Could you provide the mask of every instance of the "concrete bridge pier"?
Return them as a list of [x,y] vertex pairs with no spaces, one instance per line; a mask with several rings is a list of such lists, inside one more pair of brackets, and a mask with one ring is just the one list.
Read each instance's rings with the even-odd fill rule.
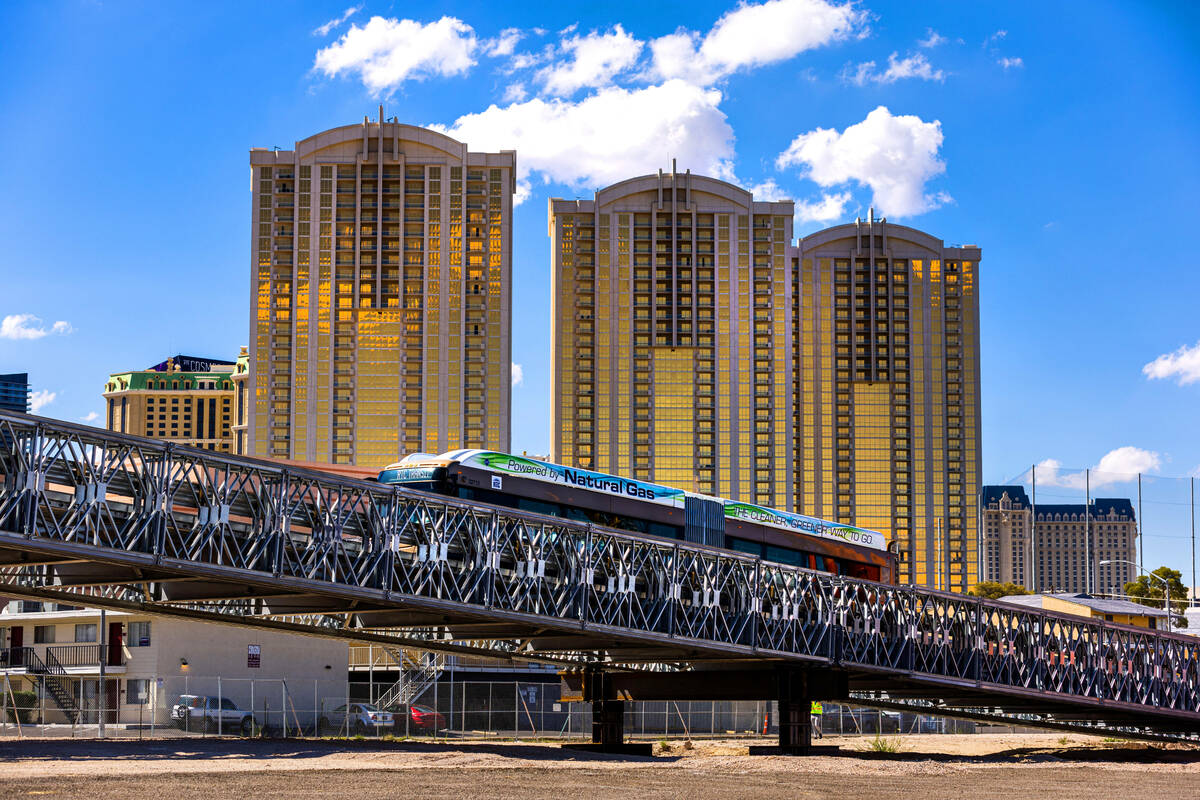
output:
[[566,745],[571,749],[617,754],[653,756],[653,747],[652,743],[628,743],[624,741],[625,713],[625,698],[618,690],[613,673],[591,665],[581,672],[583,700],[592,704],[592,741],[588,744]]
[[810,710],[813,698],[809,690],[809,675],[806,670],[780,669],[777,674],[778,738],[778,746],[781,753],[793,755],[808,755],[812,745],[812,736]]

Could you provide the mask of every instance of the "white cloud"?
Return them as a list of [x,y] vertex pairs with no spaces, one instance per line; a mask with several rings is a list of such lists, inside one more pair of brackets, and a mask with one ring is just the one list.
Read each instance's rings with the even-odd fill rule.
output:
[[362,5],[347,8],[339,17],[334,18],[319,26],[312,32],[314,36],[325,36],[332,30],[338,27],[356,13],[362,9]]
[[35,414],[39,412],[42,408],[54,402],[56,398],[56,393],[45,390],[38,390],[31,393],[30,398],[30,404],[31,412]]
[[618,87],[604,88],[576,102],[537,98],[503,107],[493,105],[484,111],[459,117],[451,126],[430,126],[483,151],[514,148],[519,152],[518,165],[522,181],[536,171],[545,179],[583,188],[602,187],[633,176],[653,172],[673,157],[696,173],[732,178],[733,132],[720,108],[721,91],[699,87],[680,81],[669,81],[664,84],[632,90]]
[[67,321],[55,321],[50,328],[46,328],[41,319],[32,314],[15,314],[5,316],[0,323],[0,338],[16,340],[36,340],[51,334],[64,335],[72,333],[74,329]]
[[933,48],[941,45],[948,41],[947,37],[942,36],[932,28],[927,28],[927,33],[926,38],[918,41],[918,45],[923,48]]
[[[1060,462],[1055,459],[1047,459],[1035,465],[1037,484],[1083,490],[1089,486],[1093,491],[1117,484],[1125,483],[1135,480],[1138,474],[1155,471],[1161,468],[1163,460],[1161,454],[1131,446],[1123,446],[1108,452],[1088,472],[1082,471],[1064,473]],[[1028,472],[1023,479],[1030,480]]]
[[842,132],[821,128],[799,135],[777,159],[777,167],[800,166],[806,176],[825,188],[853,182],[869,186],[873,192],[873,204],[884,213],[897,216],[909,216],[933,209],[953,199],[943,192],[929,194],[925,192],[925,183],[946,170],[938,155],[943,139],[940,121],[926,122],[913,115],[893,116],[886,107],[880,106],[868,114],[862,122],[849,126]]
[[810,222],[827,222],[844,217],[846,206],[852,201],[852,195],[849,191],[833,194],[824,193],[819,201],[797,201],[795,209],[795,225]]
[[[817,200],[795,200],[795,213],[794,222],[796,226],[815,221],[826,222],[844,216],[846,205],[852,201],[852,195],[849,191],[833,194],[825,193]],[[770,202],[794,199],[795,195],[779,186],[774,179],[769,179],[761,183],[751,186],[749,190],[756,201]]]
[[570,59],[552,64],[539,72],[538,77],[543,82],[547,93],[559,96],[568,96],[583,88],[598,88],[609,85],[616,75],[627,70],[636,63],[644,44],[617,24],[610,32],[600,33],[593,31],[585,36],[576,35],[561,42],[559,54]]
[[511,55],[514,51],[516,45],[524,36],[523,32],[516,28],[506,28],[496,37],[485,41],[483,47],[485,54],[492,57],[499,57]]
[[1023,59],[1019,57],[1002,57],[996,62],[1006,70],[1013,68],[1019,68],[1023,67]]
[[722,16],[705,36],[683,29],[651,41],[652,64],[646,75],[652,80],[678,78],[706,86],[738,70],[787,60],[802,52],[866,33],[867,14],[852,2],[838,3],[827,0],[769,0],[759,4],[742,3]]
[[503,97],[503,102],[510,103],[521,102],[527,98],[528,93],[523,82],[516,82],[506,87]]
[[355,24],[335,43],[317,52],[313,68],[331,77],[344,73],[358,73],[366,87],[375,94],[394,89],[409,79],[421,80],[434,75],[447,76],[464,74],[476,63],[473,57],[480,44],[471,26],[456,18],[445,16],[435,22],[423,23],[409,19],[383,18],[375,15],[362,28]]
[[528,69],[540,63],[546,62],[552,59],[555,51],[553,45],[547,45],[539,52],[524,52],[514,54],[502,71],[510,75],[515,72]]
[[519,386],[523,384],[523,369],[522,365],[515,362],[511,363],[512,386],[515,387]]
[[100,419],[100,415],[97,411],[92,411],[80,418],[81,421],[86,422],[93,422]]
[[992,45],[1006,38],[1008,34],[1008,31],[1004,29],[1000,29],[986,38],[983,43],[985,47]]
[[898,53],[893,52],[888,59],[888,68],[882,72],[877,71],[875,61],[861,62],[852,75],[848,70],[843,73],[843,80],[864,87],[867,83],[890,84],[902,79],[917,78],[928,81],[943,81],[946,76],[942,70],[935,70],[925,56],[919,53],[908,56],[903,59],[898,59]]
[[1179,385],[1185,385],[1200,382],[1200,340],[1193,346],[1185,345],[1170,353],[1160,355],[1155,359],[1143,366],[1142,372],[1150,379],[1176,379]]
[[777,184],[774,179],[769,179],[764,182],[749,187],[749,190],[753,196],[755,201],[766,202],[773,202],[791,199],[792,195]]

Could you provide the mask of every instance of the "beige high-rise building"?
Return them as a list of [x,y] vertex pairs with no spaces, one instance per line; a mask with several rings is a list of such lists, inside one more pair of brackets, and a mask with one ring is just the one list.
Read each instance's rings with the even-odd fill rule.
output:
[[515,186],[515,152],[479,153],[441,133],[385,120],[381,119],[327,130],[297,142],[293,150],[251,149],[252,199],[251,399],[248,405],[248,446],[251,454],[325,463],[382,466],[404,452],[473,447],[507,450],[510,442],[512,197]]
[[248,423],[250,380],[250,360],[248,347],[243,346],[240,351],[233,370],[232,379],[235,394],[234,413],[232,432],[234,443],[233,453],[243,455],[249,452],[248,443]]
[[1023,486],[984,486],[981,495],[982,544],[980,580],[1017,584],[1033,591],[1037,588],[1033,586],[1031,540],[1032,516],[1030,503]]
[[106,406],[105,426],[109,430],[162,439],[168,441],[228,453],[234,451],[233,426],[235,422],[233,374],[235,370],[234,362],[177,355],[147,369],[113,373],[106,382],[103,394]]
[[981,465],[978,271],[981,252],[976,246],[950,247],[927,233],[873,218],[820,231],[800,239],[793,258],[794,354],[796,505],[807,513],[878,530],[897,542],[901,581],[961,592],[977,583],[977,505]]
[[778,507],[792,507],[791,420],[791,276],[786,251],[792,233],[792,202],[756,202],[749,192],[723,181],[674,171],[630,179],[598,191],[591,200],[552,199],[549,203],[549,231],[552,241],[553,351],[552,370],[554,414],[550,457],[564,463]]
[[1033,504],[1022,486],[984,486],[982,492],[982,509],[984,556],[983,580],[1012,581],[1038,592],[1077,592],[1108,594],[1122,594],[1124,585],[1137,577],[1137,521],[1133,504],[1126,498],[1096,498],[1088,504]]

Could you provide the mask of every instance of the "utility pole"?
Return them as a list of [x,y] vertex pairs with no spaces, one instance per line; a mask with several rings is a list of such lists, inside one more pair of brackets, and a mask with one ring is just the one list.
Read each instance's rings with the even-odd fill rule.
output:
[[107,704],[106,666],[107,656],[107,630],[106,611],[102,608],[100,612],[100,633],[99,640],[100,644],[99,661],[99,706],[98,735],[101,739],[105,738],[105,731]]
[[1032,490],[1031,509],[1030,542],[1030,565],[1031,585],[1026,588],[1035,593],[1039,591],[1038,581],[1041,577],[1040,570],[1035,571],[1037,553],[1036,544],[1037,523],[1036,502],[1036,463],[1031,468],[1031,486]]
[[1144,522],[1142,512],[1142,475],[1139,471],[1137,483],[1137,497],[1138,501],[1137,514],[1137,529],[1138,533],[1139,555],[1138,562],[1144,566],[1145,562],[1144,547],[1145,540],[1144,533]]
[[1192,589],[1191,593],[1190,604],[1194,606],[1197,582],[1196,579],[1196,550],[1195,527],[1195,506],[1194,477],[1189,477],[1190,493],[1190,511],[1191,533],[1192,571]]
[[1084,589],[1085,593],[1091,594],[1093,590],[1093,553],[1090,526],[1090,469],[1085,469],[1085,557],[1086,561],[1085,572],[1085,582]]

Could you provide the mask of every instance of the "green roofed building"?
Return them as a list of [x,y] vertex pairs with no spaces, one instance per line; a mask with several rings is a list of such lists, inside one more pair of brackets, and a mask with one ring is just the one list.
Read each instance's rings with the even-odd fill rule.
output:
[[222,452],[233,452],[236,418],[234,374],[236,369],[235,362],[178,355],[147,369],[110,374],[103,393],[106,403],[106,427],[110,430],[151,437]]

